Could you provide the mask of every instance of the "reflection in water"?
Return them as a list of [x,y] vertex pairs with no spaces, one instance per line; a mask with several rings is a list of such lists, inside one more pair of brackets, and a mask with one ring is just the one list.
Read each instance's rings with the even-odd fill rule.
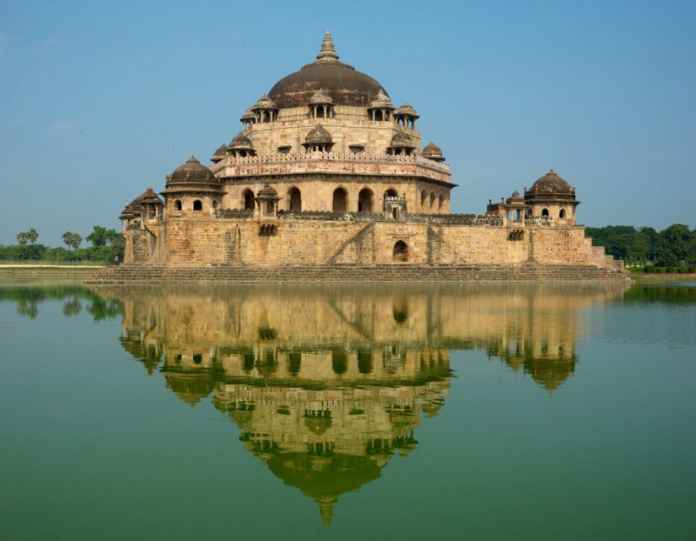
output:
[[216,408],[230,417],[239,428],[241,441],[278,477],[317,502],[324,522],[330,522],[333,506],[341,494],[355,490],[376,478],[395,452],[406,456],[416,447],[415,431],[424,416],[435,416],[444,404],[449,386],[451,350],[480,349],[516,370],[522,370],[546,389],[556,390],[576,369],[575,338],[582,332],[580,309],[616,296],[616,289],[492,288],[442,288],[407,290],[373,289],[326,289],[266,287],[247,289],[202,289],[195,291],[139,289],[101,289],[100,294],[123,308],[123,348],[143,362],[150,375],[159,368],[169,388],[183,401],[193,406],[210,394]]

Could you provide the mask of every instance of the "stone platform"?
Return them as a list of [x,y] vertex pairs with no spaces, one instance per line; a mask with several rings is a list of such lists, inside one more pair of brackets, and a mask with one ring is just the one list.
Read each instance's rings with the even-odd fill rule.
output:
[[92,284],[152,284],[165,282],[186,283],[385,283],[490,282],[500,283],[509,282],[550,282],[587,283],[601,281],[630,281],[626,272],[590,266],[550,265],[529,265],[516,266],[488,265],[379,265],[369,266],[337,265],[315,266],[288,266],[275,268],[243,266],[214,266],[204,267],[129,265],[107,268],[92,275],[86,282]]

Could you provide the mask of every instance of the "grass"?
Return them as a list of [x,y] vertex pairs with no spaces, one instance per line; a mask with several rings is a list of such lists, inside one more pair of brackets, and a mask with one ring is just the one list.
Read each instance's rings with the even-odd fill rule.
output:
[[59,262],[47,260],[38,260],[34,261],[20,260],[8,260],[4,261],[0,261],[0,268],[6,267],[13,268],[45,268],[50,267],[61,268],[84,267],[88,267],[100,268],[106,266],[104,263],[89,261],[69,261]]

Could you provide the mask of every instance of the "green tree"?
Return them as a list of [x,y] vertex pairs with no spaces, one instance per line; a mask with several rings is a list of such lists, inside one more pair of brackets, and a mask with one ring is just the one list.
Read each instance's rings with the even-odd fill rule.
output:
[[39,237],[39,235],[35,228],[31,227],[28,231],[18,233],[16,237],[19,244],[23,246],[29,244],[34,245]]
[[74,250],[78,249],[82,242],[82,238],[79,234],[71,232],[65,232],[62,237],[65,244],[70,248]]

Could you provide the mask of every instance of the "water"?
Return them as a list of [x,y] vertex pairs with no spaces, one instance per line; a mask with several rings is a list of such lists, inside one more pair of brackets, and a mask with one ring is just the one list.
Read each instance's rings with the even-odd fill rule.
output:
[[0,457],[0,536],[4,539],[305,539],[694,539],[696,532],[693,504],[696,493],[696,287],[583,288],[523,287],[364,288],[84,289],[77,287],[0,286],[0,395],[2,402]]

